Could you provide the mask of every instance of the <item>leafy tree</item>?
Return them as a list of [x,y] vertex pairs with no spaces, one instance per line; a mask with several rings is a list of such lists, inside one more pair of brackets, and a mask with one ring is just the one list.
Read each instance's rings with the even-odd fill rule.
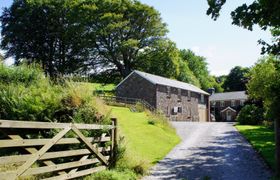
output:
[[222,83],[219,82],[215,76],[209,76],[208,78],[209,82],[209,86],[210,88],[214,88],[215,90],[215,92],[221,93],[219,92],[224,92],[224,90],[222,86]]
[[190,50],[181,50],[180,53],[182,59],[188,64],[189,68],[193,73],[195,77],[199,80],[199,83],[202,89],[207,90],[210,88],[214,87],[218,93],[222,91],[221,85],[216,81],[214,77],[210,76],[208,69],[206,60],[204,57],[198,56]]
[[280,110],[279,112],[280,106],[280,62],[278,58],[278,60],[274,57],[270,56],[270,57],[261,60],[251,69],[250,74],[250,80],[247,85],[248,91],[250,97],[255,99],[262,100],[266,109],[270,119],[274,120],[275,131],[276,147],[276,170],[278,177],[280,174]]
[[226,92],[235,91],[245,91],[246,89],[247,78],[246,75],[249,71],[249,68],[244,68],[240,66],[235,66],[237,67],[232,68],[229,74],[225,80],[223,84],[223,87]]
[[181,59],[179,61],[179,73],[176,79],[180,81],[186,82],[194,85],[198,87],[200,87],[200,83],[198,79],[195,77],[193,73],[190,69],[188,65],[188,62]]
[[162,76],[169,78],[175,78],[178,76],[179,70],[179,63],[180,59],[179,52],[175,44],[171,41],[167,39],[163,39],[163,40],[156,41],[153,45],[153,47],[148,47],[142,52],[140,54],[137,58],[137,62],[136,67],[141,70],[154,74]]
[[[280,36],[279,30],[280,26],[280,0],[254,0],[251,4],[247,5],[245,3],[235,9],[231,14],[233,20],[232,24],[242,27],[249,30],[253,30],[253,25],[258,25],[262,29],[266,30],[268,28],[272,28],[272,34],[275,40],[274,44],[270,45],[262,41],[258,41],[265,46],[263,46],[263,53],[267,52],[272,53],[276,55],[280,55],[280,44],[279,40]],[[207,15],[211,15],[211,16],[215,21],[219,17],[221,9],[226,2],[226,0],[207,0],[209,7],[207,11]]]
[[280,28],[273,28],[269,31],[271,31],[272,39],[273,44],[269,44],[262,40],[259,40],[259,43],[263,45],[262,50],[262,54],[265,54],[263,53],[268,52],[275,55],[279,55],[280,49]]
[[39,1],[35,0],[15,0],[10,8],[5,8],[0,18],[2,25],[2,38],[1,47],[7,51],[6,56],[15,56],[15,64],[19,64],[21,59],[26,58],[30,62],[39,62],[45,70],[50,76],[54,76],[58,73],[71,73],[79,69],[84,65],[85,61],[92,58],[92,53],[85,45],[88,39],[84,37],[85,28],[82,24],[83,20],[80,15],[79,3],[83,0],[60,0],[62,1],[50,0]]
[[10,8],[6,8],[0,18],[2,25],[2,40],[1,47],[7,51],[7,56],[14,56],[16,60],[16,65],[20,63],[21,59],[26,58],[30,62],[39,62],[50,76],[54,76],[59,73],[64,74],[82,71],[90,71],[88,68],[110,71],[117,70],[122,77],[128,75],[137,62],[137,57],[141,51],[149,47],[157,46],[157,41],[165,37],[167,31],[166,26],[161,20],[160,15],[154,8],[133,0],[63,0],[59,1],[55,0],[46,0],[42,1],[34,0],[15,0]]
[[137,57],[141,52],[147,48],[151,48],[158,47],[158,44],[163,42],[156,43],[157,40],[163,39],[167,32],[166,25],[162,21],[159,13],[154,8],[136,1],[130,0],[94,0],[94,8],[92,8],[91,0],[85,4],[89,7],[84,10],[88,15],[86,18],[88,29],[90,29],[89,37],[91,40],[92,48],[97,50],[98,56],[95,63],[99,68],[108,69],[117,69],[123,78],[128,75],[136,66],[137,62]]

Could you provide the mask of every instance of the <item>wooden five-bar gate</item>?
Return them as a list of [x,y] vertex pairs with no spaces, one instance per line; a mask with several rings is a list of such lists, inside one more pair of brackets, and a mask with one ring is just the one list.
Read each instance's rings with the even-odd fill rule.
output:
[[91,174],[104,169],[110,164],[110,160],[114,155],[114,148],[116,148],[117,142],[117,122],[115,118],[112,118],[112,125],[85,124],[65,123],[39,122],[4,120],[0,120],[0,179],[14,179],[30,177],[37,179],[71,179]]

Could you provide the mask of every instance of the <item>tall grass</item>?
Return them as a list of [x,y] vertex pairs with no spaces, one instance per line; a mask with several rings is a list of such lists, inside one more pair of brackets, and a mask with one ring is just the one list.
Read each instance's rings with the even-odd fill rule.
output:
[[108,118],[109,109],[98,99],[92,96],[92,92],[87,88],[78,86],[74,82],[66,81],[52,82],[49,78],[45,76],[41,69],[35,65],[27,66],[26,65],[14,67],[8,67],[0,63],[0,119],[20,120],[41,121],[70,122],[89,123],[103,123],[107,116]]

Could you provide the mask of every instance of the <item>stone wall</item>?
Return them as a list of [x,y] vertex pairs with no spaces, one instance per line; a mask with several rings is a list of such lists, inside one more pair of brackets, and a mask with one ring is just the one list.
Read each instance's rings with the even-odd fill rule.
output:
[[120,97],[135,98],[144,100],[154,107],[156,106],[156,86],[150,82],[138,75],[134,73],[133,73],[121,84],[116,88],[116,96]]
[[[208,96],[205,96],[205,101],[201,102],[200,94],[193,92],[192,92],[185,90],[181,90],[181,98],[177,91],[180,91],[176,88],[170,87],[170,95],[168,92],[168,87],[160,85],[157,85],[156,101],[157,109],[161,111],[168,116],[171,120],[176,121],[207,121],[208,119]],[[199,112],[198,107],[199,105],[203,107],[206,111],[207,115],[206,114],[206,119],[202,120],[199,119]],[[178,107],[182,110],[176,113],[174,111],[174,107]]]
[[[157,109],[165,114],[170,120],[177,121],[208,121],[208,105],[209,101],[208,102],[209,97],[204,94],[204,102],[201,101],[201,94],[193,92],[172,87],[168,87],[163,85],[155,85],[137,74],[133,73],[124,81],[116,88],[116,96],[120,97],[135,98],[144,100]],[[206,116],[200,116],[199,113],[201,109],[205,109],[203,113],[207,114]],[[175,109],[179,110],[176,114]],[[201,117],[205,117],[206,118],[202,120]]]

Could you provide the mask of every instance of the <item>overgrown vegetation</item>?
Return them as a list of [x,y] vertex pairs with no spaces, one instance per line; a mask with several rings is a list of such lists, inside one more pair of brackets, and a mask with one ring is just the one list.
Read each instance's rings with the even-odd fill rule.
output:
[[104,123],[107,116],[108,118],[109,109],[97,98],[93,97],[92,92],[90,89],[83,86],[78,86],[72,82],[60,80],[59,82],[54,83],[47,77],[44,74],[40,69],[34,65],[29,66],[7,67],[0,63],[0,119],[20,120],[41,121],[72,122],[87,123],[97,122],[98,123]]
[[236,127],[242,135],[246,136],[245,137],[260,154],[265,160],[271,168],[275,170],[276,161],[275,158],[275,144],[274,133],[273,129],[263,126],[257,126],[241,125],[237,125]]

